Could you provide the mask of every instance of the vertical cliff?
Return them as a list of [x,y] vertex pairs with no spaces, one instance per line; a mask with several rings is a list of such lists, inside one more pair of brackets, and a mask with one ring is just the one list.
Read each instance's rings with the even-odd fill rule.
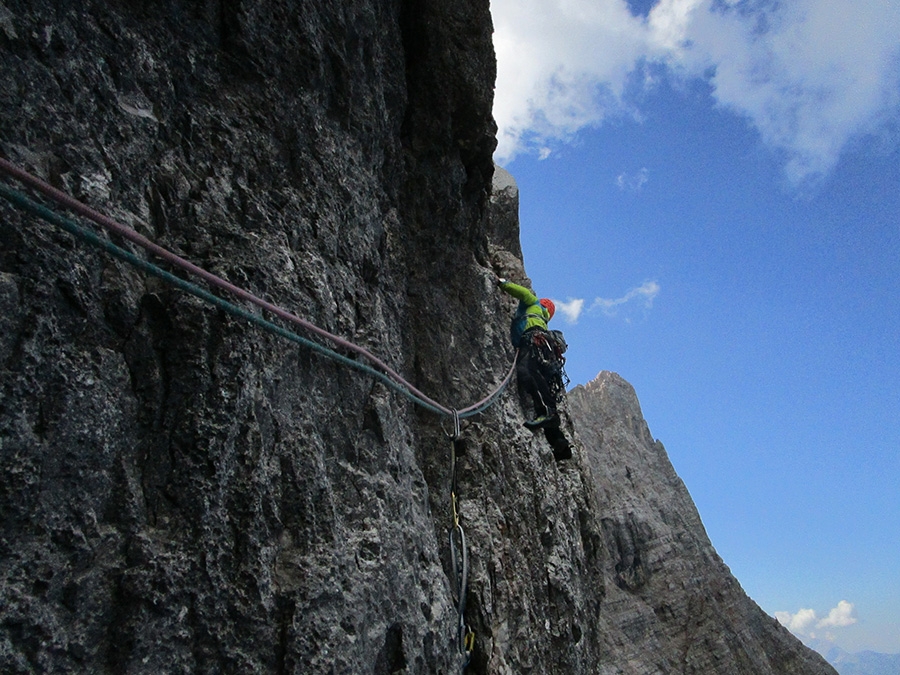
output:
[[584,460],[592,476],[592,495],[599,518],[606,552],[602,565],[607,583],[604,618],[613,627],[608,640],[620,650],[616,663],[641,664],[632,670],[625,668],[614,672],[659,673],[832,673],[831,669],[820,655],[807,649],[780,624],[760,609],[746,594],[712,547],[687,489],[675,473],[661,443],[651,437],[633,388],[616,374],[605,372],[583,387],[576,387],[568,397],[585,453]]
[[[259,329],[102,253],[3,201],[0,216],[0,671],[12,673],[455,673],[461,669],[447,539],[450,523],[450,444],[438,418],[375,379]],[[436,400],[460,409],[496,388],[510,365],[505,325],[512,308],[491,283],[491,269],[523,277],[513,183],[500,173],[491,190],[493,52],[487,1],[310,2],[302,0],[192,2],[0,0],[0,155],[210,271],[375,353]],[[460,516],[469,540],[468,622],[476,634],[469,673],[828,673],[830,669],[748,601],[708,543],[693,505],[642,421],[632,391],[617,378],[604,376],[572,394],[568,431],[581,440],[575,459],[557,464],[542,440],[521,428],[522,410],[513,386],[484,414],[464,422],[459,467]]]

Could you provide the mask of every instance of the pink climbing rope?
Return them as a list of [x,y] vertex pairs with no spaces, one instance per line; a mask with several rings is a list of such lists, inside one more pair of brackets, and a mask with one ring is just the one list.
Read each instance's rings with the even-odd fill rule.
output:
[[316,326],[296,315],[265,300],[198,266],[153,242],[134,230],[108,217],[15,165],[0,156],[0,171],[12,177],[56,202],[144,249],[178,268],[203,279],[212,286],[228,292],[314,334],[363,357],[418,397],[447,415],[471,413],[493,399],[508,383],[515,369],[515,360],[504,380],[493,392],[480,401],[457,412],[435,401],[416,388],[386,363],[366,349]]

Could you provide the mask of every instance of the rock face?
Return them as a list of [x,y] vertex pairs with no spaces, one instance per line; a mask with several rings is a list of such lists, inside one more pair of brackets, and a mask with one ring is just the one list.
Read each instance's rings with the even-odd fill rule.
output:
[[823,673],[832,671],[821,656],[806,648],[774,619],[763,612],[745,593],[712,547],[689,494],[670,463],[662,444],[651,437],[633,388],[617,374],[604,372],[587,385],[576,387],[568,397],[592,480],[593,507],[601,521],[605,554],[601,563],[607,580],[603,621],[612,627],[606,640],[618,652],[612,672],[643,673]]
[[[461,667],[447,537],[450,522],[450,444],[439,419],[371,378],[249,325],[95,250],[3,201],[0,208],[0,667],[3,673],[456,673]],[[488,2],[482,0],[313,3],[302,0],[191,2],[4,0],[0,3],[0,154],[197,264],[374,352],[435,399],[460,409],[496,388],[513,358],[505,340],[511,303],[493,287],[491,269],[523,280],[514,183],[499,173],[492,193],[494,126],[490,116],[494,70]],[[464,422],[459,471],[460,518],[470,542],[466,621],[476,634],[471,673],[831,673],[830,668],[752,604],[713,552],[689,497],[643,422],[632,390],[618,378],[606,374],[572,393],[567,429],[581,444],[573,461],[557,464],[542,439],[521,428],[522,407],[513,387],[484,414]]]

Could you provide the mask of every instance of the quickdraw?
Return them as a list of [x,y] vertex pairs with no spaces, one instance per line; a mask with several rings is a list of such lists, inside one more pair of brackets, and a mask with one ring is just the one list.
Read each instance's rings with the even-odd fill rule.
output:
[[468,553],[465,533],[459,519],[457,457],[461,431],[459,417],[454,411],[452,432],[446,432],[451,442],[451,470],[450,493],[452,524],[448,532],[452,580],[456,601],[457,617],[456,634],[461,660],[460,672],[464,672],[470,662],[475,640],[475,634],[465,622],[465,612],[468,578]]

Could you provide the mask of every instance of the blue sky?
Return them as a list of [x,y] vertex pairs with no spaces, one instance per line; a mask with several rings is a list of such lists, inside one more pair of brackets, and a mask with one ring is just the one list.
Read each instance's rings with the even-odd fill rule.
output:
[[802,637],[830,638],[846,649],[900,652],[900,237],[900,4],[893,1],[666,0],[628,4],[621,0],[492,0],[498,68],[495,108],[500,142],[495,160],[510,171],[519,185],[522,240],[526,266],[538,293],[559,301],[558,323],[569,340],[568,372],[574,384],[587,382],[602,370],[615,370],[635,386],[652,434],[664,443],[676,469],[690,490],[715,547],[751,597]]

